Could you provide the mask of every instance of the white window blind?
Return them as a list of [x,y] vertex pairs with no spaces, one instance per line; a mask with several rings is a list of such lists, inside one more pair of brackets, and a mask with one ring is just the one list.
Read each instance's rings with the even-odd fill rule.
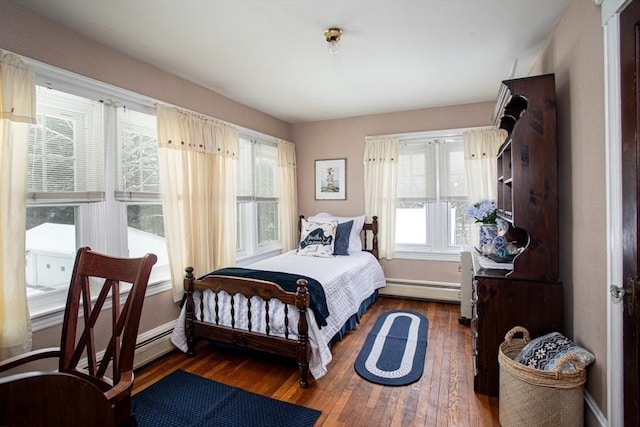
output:
[[250,139],[241,137],[239,143],[238,169],[237,184],[237,191],[238,197],[251,197],[253,194],[253,187],[254,177],[253,173],[254,169],[253,164],[253,151],[252,149],[253,145]]
[[37,86],[37,124],[31,126],[28,153],[28,196],[26,218],[26,279],[31,313],[36,316],[63,307],[77,248],[81,246],[89,246],[98,251],[121,257],[139,257],[150,251],[159,257],[152,271],[150,285],[168,280],[169,274],[162,210],[159,195],[159,178],[156,133],[156,121],[154,116],[125,108],[110,100],[94,100],[69,93]]
[[38,107],[37,124],[30,127],[28,156],[29,166],[27,188],[30,199],[41,201],[53,201],[74,200],[95,201],[104,199],[104,140],[102,106],[99,102],[38,86],[37,91]]
[[462,133],[443,132],[439,135],[424,135],[414,134],[401,137],[398,156],[397,204],[396,211],[396,255],[400,257],[410,257],[417,253],[427,253],[446,254],[458,251],[459,245],[465,244],[468,238],[468,222],[463,216],[467,193],[462,140]]
[[467,184],[464,163],[464,158],[463,143],[460,138],[459,140],[444,140],[440,147],[440,169],[439,176],[441,177],[440,184],[440,200],[453,201],[465,201],[467,196]]
[[465,198],[467,192],[464,165],[464,155],[461,140],[453,139],[438,139],[434,140],[412,140],[401,143],[399,152],[398,183],[398,198],[406,200],[417,199],[428,201],[449,201]]
[[237,238],[237,260],[248,259],[273,251],[280,250],[279,231],[277,166],[277,145],[273,142],[251,136],[241,134],[239,144],[237,187],[238,194],[237,201],[238,205]]
[[401,143],[398,158],[398,177],[397,198],[400,200],[409,200],[413,199],[424,200],[435,200],[437,192],[436,166],[435,147],[433,141],[413,141],[409,143],[405,142]]
[[117,162],[118,166],[116,196],[119,200],[152,198],[159,199],[160,186],[158,164],[158,159],[156,125],[156,120],[155,116],[119,107],[117,111],[118,147]]
[[277,148],[274,144],[257,143],[255,146],[255,163],[256,177],[255,181],[256,187],[256,197],[261,198],[273,198],[277,197],[277,180],[276,176],[277,170]]

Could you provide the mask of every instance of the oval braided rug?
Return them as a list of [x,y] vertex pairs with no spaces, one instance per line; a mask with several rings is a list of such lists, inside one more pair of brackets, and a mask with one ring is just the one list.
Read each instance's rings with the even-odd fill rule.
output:
[[413,383],[421,377],[423,371],[427,346],[428,319],[419,312],[396,310],[383,313],[377,320],[367,337],[363,347],[357,357],[354,366],[357,373],[367,381],[385,385],[398,386]]

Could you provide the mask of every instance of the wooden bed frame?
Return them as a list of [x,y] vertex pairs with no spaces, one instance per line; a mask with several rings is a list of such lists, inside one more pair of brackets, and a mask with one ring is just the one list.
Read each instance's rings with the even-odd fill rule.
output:
[[[287,292],[274,282],[238,277],[212,275],[198,279],[193,275],[193,267],[187,267],[184,282],[184,288],[186,296],[186,309],[185,330],[189,357],[193,356],[196,338],[205,338],[242,347],[271,353],[297,359],[300,379],[299,383],[302,388],[308,388],[310,352],[307,319],[306,313],[309,307],[309,297],[306,280],[298,279],[296,292]],[[230,295],[241,294],[247,298],[247,318],[248,330],[234,328],[237,322],[235,307],[231,298],[231,326],[220,325],[218,293],[222,291]],[[204,321],[202,315],[197,319],[195,315],[194,291],[202,291],[210,289],[215,294],[214,323]],[[285,338],[271,335],[269,329],[269,304],[272,299],[276,299],[284,303],[285,327]],[[378,243],[377,239],[378,227],[377,216],[373,216],[371,223],[365,223],[363,227],[363,250],[372,253],[378,260]],[[251,296],[258,296],[265,301],[265,315],[266,333],[252,331],[252,315]],[[298,340],[289,337],[289,305],[293,305],[299,312],[298,331]],[[202,298],[200,298],[200,313],[204,313]],[[368,234],[372,237],[369,243]]]

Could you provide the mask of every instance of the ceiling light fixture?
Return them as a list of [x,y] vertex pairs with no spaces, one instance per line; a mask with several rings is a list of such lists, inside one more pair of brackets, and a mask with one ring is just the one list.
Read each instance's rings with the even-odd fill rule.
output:
[[339,49],[339,44],[342,31],[340,28],[328,28],[323,31],[323,33],[328,44],[329,51],[332,53],[337,53]]

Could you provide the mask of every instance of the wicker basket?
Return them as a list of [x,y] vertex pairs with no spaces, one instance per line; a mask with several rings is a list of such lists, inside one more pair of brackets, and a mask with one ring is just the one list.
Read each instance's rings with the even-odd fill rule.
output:
[[[586,374],[583,364],[577,356],[569,354],[562,359],[554,371],[544,371],[531,368],[514,360],[530,339],[528,331],[522,327],[516,326],[507,333],[504,341],[500,346],[498,354],[498,360],[500,367],[499,412],[500,423],[503,427],[546,426],[584,426],[584,404],[583,387],[586,380]],[[575,373],[561,373],[563,365],[569,361],[574,362],[578,368]],[[523,338],[513,338],[516,333],[522,333]]]

